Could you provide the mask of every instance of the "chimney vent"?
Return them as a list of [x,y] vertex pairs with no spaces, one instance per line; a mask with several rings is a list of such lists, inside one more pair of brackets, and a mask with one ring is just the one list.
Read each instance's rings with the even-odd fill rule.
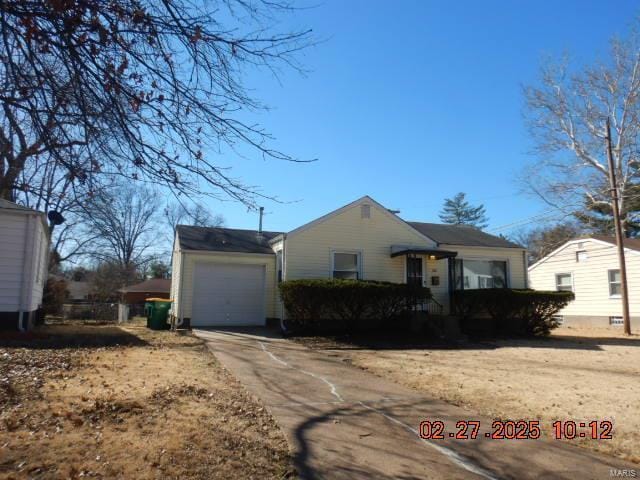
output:
[[259,207],[259,220],[258,237],[262,238],[262,227],[263,221],[264,207]]

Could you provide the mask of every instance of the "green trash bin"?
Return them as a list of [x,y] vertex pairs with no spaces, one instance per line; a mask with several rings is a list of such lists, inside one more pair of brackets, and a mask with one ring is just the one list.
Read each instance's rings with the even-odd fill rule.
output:
[[147,315],[147,327],[154,330],[166,330],[170,328],[170,326],[167,321],[168,313],[172,302],[170,299],[154,298],[147,298],[145,305],[145,311]]

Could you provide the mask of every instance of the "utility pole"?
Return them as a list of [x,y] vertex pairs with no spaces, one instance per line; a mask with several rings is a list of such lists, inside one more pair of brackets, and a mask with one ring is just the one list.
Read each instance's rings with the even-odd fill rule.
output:
[[626,269],[626,265],[624,247],[624,237],[620,217],[618,190],[612,150],[612,145],[610,125],[610,120],[607,116],[606,123],[606,142],[610,185],[612,200],[612,205],[618,254],[621,283],[621,290],[623,317],[624,333],[630,335],[631,333]]

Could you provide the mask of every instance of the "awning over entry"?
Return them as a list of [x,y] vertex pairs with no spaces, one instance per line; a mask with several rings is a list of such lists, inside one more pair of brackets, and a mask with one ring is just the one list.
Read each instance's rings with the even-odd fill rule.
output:
[[391,257],[395,257],[405,255],[427,255],[435,259],[453,258],[457,256],[457,252],[433,248],[409,246],[393,245],[391,247]]

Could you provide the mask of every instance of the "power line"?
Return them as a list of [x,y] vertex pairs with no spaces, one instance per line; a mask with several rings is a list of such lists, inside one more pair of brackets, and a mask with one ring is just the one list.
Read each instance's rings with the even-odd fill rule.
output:
[[508,224],[502,225],[495,228],[488,230],[491,232],[497,232],[507,230],[507,229],[525,225],[537,221],[546,220],[554,218],[557,215],[549,215],[553,212],[558,213],[558,209],[550,209],[548,210],[530,217],[527,217]]

